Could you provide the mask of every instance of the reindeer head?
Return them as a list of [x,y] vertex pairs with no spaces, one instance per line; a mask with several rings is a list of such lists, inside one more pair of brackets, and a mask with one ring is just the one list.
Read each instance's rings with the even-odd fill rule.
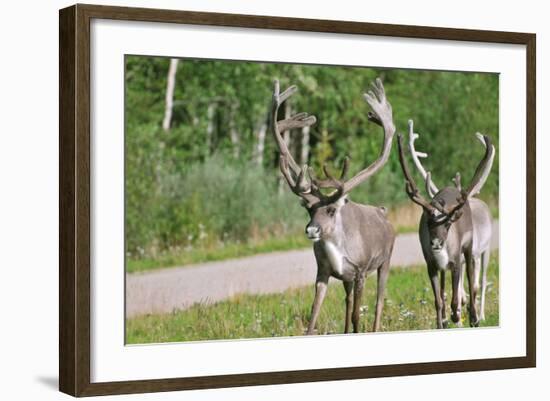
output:
[[432,198],[430,204],[434,209],[424,209],[427,217],[427,223],[431,246],[433,251],[437,252],[442,250],[446,242],[449,230],[452,224],[457,221],[462,217],[466,203],[463,200],[463,194],[454,188],[446,187]]
[[[372,110],[368,115],[368,119],[382,127],[384,132],[384,142],[380,156],[376,161],[347,181],[346,176],[349,165],[349,158],[345,158],[340,178],[336,178],[331,175],[326,165],[322,166],[326,179],[317,179],[314,175],[312,169],[306,165],[301,167],[295,162],[281,133],[287,130],[309,126],[316,122],[316,118],[305,113],[300,113],[283,120],[278,120],[279,107],[298,90],[295,84],[282,93],[279,92],[279,82],[275,81],[273,97],[272,118],[274,135],[280,154],[280,169],[291,190],[302,199],[302,204],[307,210],[310,216],[310,221],[306,227],[306,234],[311,240],[316,241],[332,236],[338,224],[342,209],[348,202],[347,195],[351,190],[377,172],[387,161],[391,148],[392,139],[395,132],[391,106],[387,101],[384,89],[381,80],[377,79],[372,85],[372,89],[363,95]],[[334,190],[329,193],[323,192],[330,189]]]
[[[429,202],[421,195],[409,171],[403,151],[402,140],[402,135],[398,134],[399,159],[406,181],[406,191],[411,200],[422,207],[426,218],[432,251],[441,251],[444,246],[452,224],[460,220],[464,213],[466,207],[469,216],[468,199],[475,191],[479,190],[481,182],[487,174],[487,169],[490,169],[494,154],[494,149],[488,136],[483,136],[486,151],[484,156],[478,165],[471,183],[466,190],[462,188],[458,172],[454,179],[455,187],[446,187],[439,191],[431,181],[431,172],[425,172],[426,190],[430,197]],[[413,157],[418,156],[419,152],[415,152],[413,146]],[[409,123],[412,133],[412,122]],[[433,194],[433,190],[438,192]]]

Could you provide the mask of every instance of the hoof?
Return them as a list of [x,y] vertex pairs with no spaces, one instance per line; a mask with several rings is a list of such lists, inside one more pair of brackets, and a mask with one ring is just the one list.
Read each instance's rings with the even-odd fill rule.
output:
[[451,319],[453,323],[459,323],[461,319],[460,317],[460,313],[454,313],[454,311],[451,315]]
[[473,322],[470,322],[470,326],[473,327],[479,327],[480,323],[480,319],[477,320]]
[[441,323],[443,324],[443,328],[446,329],[448,328],[449,324],[448,320],[445,320]]

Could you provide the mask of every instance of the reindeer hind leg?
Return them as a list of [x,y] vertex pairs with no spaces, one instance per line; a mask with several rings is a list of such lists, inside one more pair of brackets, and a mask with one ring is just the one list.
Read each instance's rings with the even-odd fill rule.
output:
[[478,287],[479,286],[475,279],[475,265],[473,256],[470,251],[465,253],[467,275],[468,279],[469,289],[470,294],[469,305],[469,314],[470,326],[475,327],[479,326],[479,321],[477,313],[477,307],[476,302]]
[[488,249],[481,255],[481,283],[480,312],[479,319],[484,322],[485,318],[485,310],[484,312],[485,306],[486,295],[487,279],[487,273],[490,257],[490,249]]
[[378,268],[377,273],[377,296],[375,314],[375,318],[373,326],[373,332],[379,331],[383,307],[384,305],[384,300],[386,284],[389,274],[390,267],[390,263],[389,258],[383,265]]

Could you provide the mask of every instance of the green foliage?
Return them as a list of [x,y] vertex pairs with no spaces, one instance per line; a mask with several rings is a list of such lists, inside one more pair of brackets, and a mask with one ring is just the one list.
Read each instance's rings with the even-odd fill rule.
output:
[[[197,304],[187,310],[163,315],[151,315],[129,319],[126,326],[127,344],[206,340],[294,336],[303,335],[307,327],[310,309],[314,294],[314,287],[310,287],[288,290],[280,294],[266,295],[242,295],[211,305]],[[385,303],[382,318],[382,331],[426,330],[435,328],[435,313],[432,291],[429,287],[425,265],[411,268],[395,268],[390,271],[386,292]],[[343,333],[344,315],[344,290],[340,283],[329,286],[317,325],[319,334]],[[493,256],[488,272],[488,286],[485,310],[486,320],[481,323],[483,327],[499,326],[499,299],[498,258]],[[361,332],[370,331],[374,318],[376,286],[376,280],[374,276],[366,281],[361,312]],[[467,313],[464,307],[464,327],[468,327]],[[447,302],[448,312],[446,316],[450,316],[450,306]],[[451,322],[450,327],[455,327]]]
[[[498,151],[498,74],[399,70],[372,68],[200,60],[180,60],[177,72],[171,129],[165,133],[160,127],[163,116],[169,58],[126,56],[126,249],[131,259],[154,258],[171,251],[181,254],[182,250],[211,247],[217,244],[256,243],[273,235],[282,236],[302,230],[306,222],[305,214],[286,186],[277,185],[280,177],[276,147],[270,131],[266,137],[262,164],[257,164],[258,134],[268,121],[274,79],[278,78],[283,89],[293,84],[299,85],[299,92],[290,101],[293,113],[305,111],[317,116],[317,123],[311,127],[308,162],[320,175],[322,163],[327,162],[333,170],[339,169],[345,156],[351,156],[350,174],[359,171],[378,157],[382,140],[381,129],[367,120],[368,106],[361,95],[377,76],[382,77],[392,107],[398,132],[408,133],[407,120],[413,118],[416,132],[422,134],[416,146],[430,155],[424,162],[438,187],[448,186],[456,171],[461,171],[464,184],[471,178],[484,150],[473,134],[478,131],[490,135]],[[410,204],[405,191],[395,145],[388,164],[378,173],[351,193],[353,200],[391,207]],[[490,176],[481,197],[497,204],[499,160],[497,156]],[[298,162],[301,151],[301,131],[291,132],[290,148]]]
[[[221,157],[213,156],[201,163],[177,166],[170,157],[163,157],[168,148],[161,146],[148,152],[127,152],[127,172],[126,182],[127,190],[127,209],[126,213],[127,235],[127,252],[132,260],[144,257],[166,259],[168,255],[173,259],[175,254],[188,253],[203,254],[203,257],[195,256],[190,260],[195,261],[216,259],[215,256],[204,254],[213,249],[218,249],[225,245],[243,242],[257,244],[263,239],[294,234],[304,227],[305,211],[300,208],[294,196],[287,192],[277,195],[277,177],[273,174],[266,174],[262,169],[247,163],[241,164],[236,161],[225,163]],[[159,152],[160,156],[154,165],[147,163],[153,152]],[[127,144],[129,150],[134,146],[139,147],[140,141]],[[135,154],[143,157],[134,158]]]

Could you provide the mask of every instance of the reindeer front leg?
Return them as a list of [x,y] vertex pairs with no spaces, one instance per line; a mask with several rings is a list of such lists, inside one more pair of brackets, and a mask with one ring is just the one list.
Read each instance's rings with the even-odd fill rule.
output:
[[346,294],[345,302],[346,304],[345,325],[344,332],[345,334],[349,333],[349,329],[351,324],[351,320],[353,307],[353,292],[354,282],[350,281],[348,282],[344,281],[343,283]]
[[309,335],[314,334],[315,325],[323,302],[326,294],[328,284],[329,276],[318,276],[316,281],[315,290],[315,294],[314,301],[312,306],[310,320],[306,334]]
[[442,304],[442,324],[444,328],[448,328],[448,321],[446,315],[446,302],[445,287],[446,275],[445,270],[441,270],[440,275],[440,296]]
[[460,262],[460,255],[458,258],[454,258],[454,262],[450,264],[452,284],[451,316],[451,320],[456,324],[461,325],[461,317],[462,303],[464,295],[462,288],[462,265]]
[[439,281],[438,276],[438,271],[437,267],[433,266],[428,266],[428,272],[433,292],[434,296],[434,303],[436,311],[436,327],[439,329],[443,329],[443,324],[442,311],[443,303],[441,297]]
[[352,316],[353,330],[354,333],[359,333],[360,319],[360,312],[361,302],[364,286],[365,277],[361,276],[355,280],[354,287],[354,293],[353,312]]

